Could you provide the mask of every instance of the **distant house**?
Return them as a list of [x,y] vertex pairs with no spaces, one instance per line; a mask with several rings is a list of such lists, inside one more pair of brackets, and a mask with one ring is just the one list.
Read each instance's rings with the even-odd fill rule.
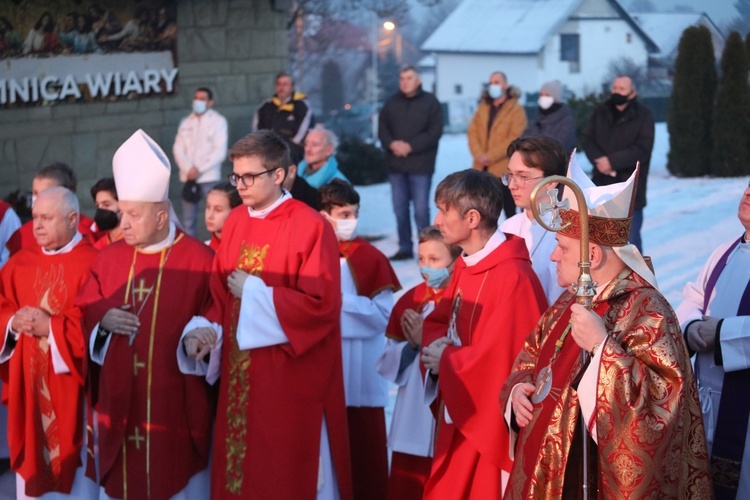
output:
[[659,48],[657,52],[649,54],[649,77],[654,78],[669,78],[673,77],[674,64],[680,39],[685,29],[691,26],[705,26],[710,31],[714,48],[714,54],[717,61],[721,58],[725,42],[725,38],[720,30],[705,13],[654,13],[632,12],[631,16],[651,38]]
[[544,82],[558,78],[568,89],[578,95],[601,91],[613,60],[627,58],[639,65],[647,67],[649,54],[658,52],[659,48],[616,0],[464,0],[422,45],[422,51],[436,54],[436,94],[440,101],[448,102],[451,113],[451,122],[470,120],[471,116],[453,116],[472,112],[465,103],[476,102],[492,70],[505,71],[511,84],[518,86],[524,94],[537,92]]

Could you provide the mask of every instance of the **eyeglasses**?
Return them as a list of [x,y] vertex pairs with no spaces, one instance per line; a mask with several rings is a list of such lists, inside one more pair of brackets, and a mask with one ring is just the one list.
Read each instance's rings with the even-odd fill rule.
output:
[[247,188],[251,187],[254,185],[256,178],[268,173],[273,172],[277,170],[277,167],[254,174],[249,174],[251,173],[240,175],[234,173],[228,174],[229,183],[236,188],[241,180],[243,186]]
[[512,180],[515,180],[516,184],[520,187],[524,187],[528,181],[540,179],[545,176],[529,177],[520,175],[516,175],[509,173],[503,173],[501,176],[501,181],[505,186],[509,186]]

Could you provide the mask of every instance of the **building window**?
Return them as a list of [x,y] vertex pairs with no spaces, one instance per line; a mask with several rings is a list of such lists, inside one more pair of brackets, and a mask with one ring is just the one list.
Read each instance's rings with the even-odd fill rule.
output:
[[632,39],[632,35],[631,33],[627,33],[626,36],[626,41],[629,45],[631,43]]
[[579,62],[580,58],[580,35],[576,34],[560,34],[560,61]]
[[462,85],[458,84],[457,83],[454,87],[454,91],[455,95],[461,95],[462,93]]

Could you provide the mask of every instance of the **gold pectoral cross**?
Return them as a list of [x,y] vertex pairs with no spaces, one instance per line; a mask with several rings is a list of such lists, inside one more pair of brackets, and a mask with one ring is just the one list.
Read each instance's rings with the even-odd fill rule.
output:
[[140,362],[138,361],[137,352],[134,356],[133,360],[134,364],[134,373],[133,371],[134,376],[138,376],[138,369],[141,368],[145,368],[145,362]]
[[127,438],[129,439],[127,440],[135,442],[135,444],[136,450],[140,450],[140,445],[141,441],[145,441],[145,437],[140,435],[138,426],[136,427],[133,434]]
[[146,288],[145,284],[145,280],[141,277],[138,287],[133,290],[134,294],[138,294],[138,302],[143,302],[144,296],[148,296],[153,288]]

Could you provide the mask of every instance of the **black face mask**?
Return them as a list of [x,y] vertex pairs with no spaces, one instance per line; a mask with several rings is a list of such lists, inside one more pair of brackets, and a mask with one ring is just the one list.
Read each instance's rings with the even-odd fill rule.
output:
[[117,213],[109,210],[103,209],[97,209],[95,213],[94,220],[99,230],[111,230],[115,228],[119,225],[119,218]]
[[613,93],[610,98],[609,100],[613,105],[618,106],[624,105],[630,101],[629,96],[615,93]]

